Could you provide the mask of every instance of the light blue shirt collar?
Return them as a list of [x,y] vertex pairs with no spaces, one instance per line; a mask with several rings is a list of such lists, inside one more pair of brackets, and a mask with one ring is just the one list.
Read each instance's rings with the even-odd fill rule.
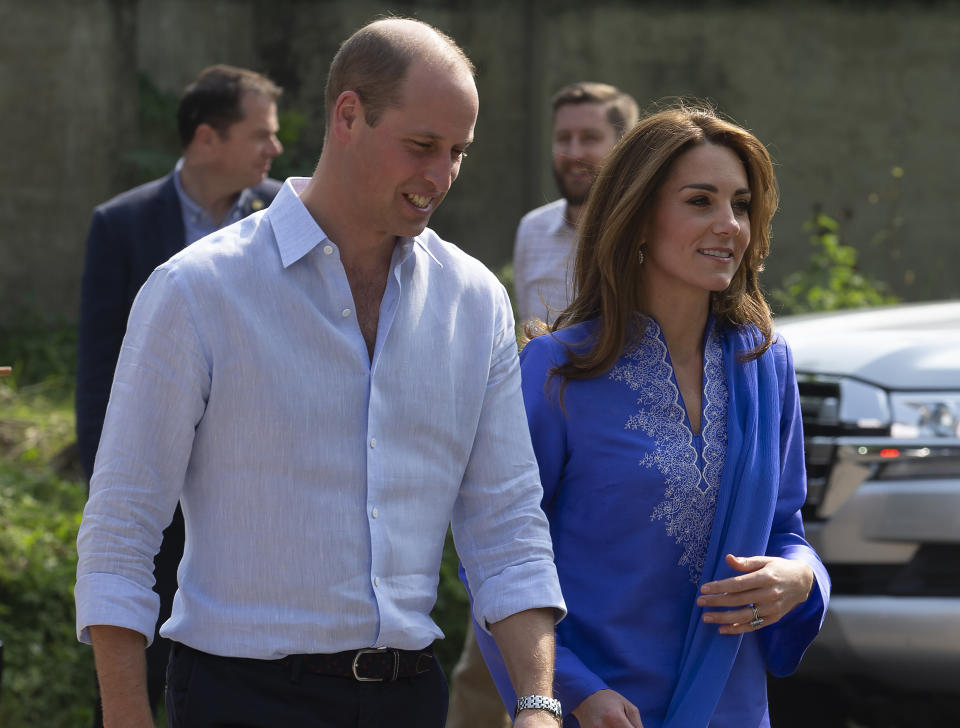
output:
[[[308,177],[292,177],[287,179],[270,208],[267,214],[274,231],[283,268],[287,268],[302,258],[319,245],[330,246],[339,254],[339,248],[322,229],[299,198],[309,181]],[[412,252],[417,248],[424,252],[431,260],[442,268],[442,264],[431,251],[424,236],[420,235],[411,238],[398,238],[397,253],[394,258],[396,263],[403,263]]]
[[180,177],[184,161],[182,157],[177,161],[174,171],[173,179],[180,205],[185,234],[184,245],[189,245],[199,239],[243,218],[243,211],[251,192],[249,188],[241,192],[220,224],[213,220],[209,213],[188,195],[183,188]]

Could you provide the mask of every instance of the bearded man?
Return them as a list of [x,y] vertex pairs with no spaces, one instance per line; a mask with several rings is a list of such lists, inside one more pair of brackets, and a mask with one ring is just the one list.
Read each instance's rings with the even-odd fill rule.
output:
[[593,82],[581,82],[565,86],[557,91],[552,98],[554,121],[552,148],[553,170],[561,198],[528,212],[518,224],[514,250],[515,298],[521,323],[537,318],[549,323],[569,302],[568,269],[572,263],[576,226],[586,199],[604,159],[627,130],[637,123],[638,108],[634,98],[611,85]]

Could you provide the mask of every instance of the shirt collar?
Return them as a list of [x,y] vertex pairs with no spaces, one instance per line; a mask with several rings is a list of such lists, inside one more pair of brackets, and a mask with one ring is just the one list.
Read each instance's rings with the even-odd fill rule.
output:
[[[307,177],[292,177],[287,180],[266,212],[273,228],[282,264],[286,268],[301,259],[317,246],[324,242],[337,247],[317,223],[300,199],[300,195],[309,181]],[[429,249],[425,232],[417,237],[400,239],[394,258],[397,263],[402,263],[415,250],[419,248],[432,260],[442,267],[441,263]]]
[[558,215],[556,217],[550,229],[550,232],[556,235],[568,234],[575,230],[575,226],[570,224],[567,220],[566,216],[567,208],[567,204],[566,200],[563,200],[561,205],[559,205]]
[[[174,184],[185,220],[197,226],[212,226],[215,230],[218,224],[210,217],[209,213],[188,195],[182,187],[180,176],[184,161],[183,156],[176,162],[173,178]],[[243,205],[253,193],[248,188],[240,193],[223,220],[223,225],[242,218],[241,212]]]

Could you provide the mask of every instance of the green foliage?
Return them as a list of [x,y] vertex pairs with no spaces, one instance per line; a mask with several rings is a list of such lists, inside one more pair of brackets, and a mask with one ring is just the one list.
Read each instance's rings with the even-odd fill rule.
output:
[[[0,725],[12,728],[35,726],[65,728],[91,724],[94,701],[94,677],[91,650],[75,640],[73,591],[76,563],[75,541],[85,494],[82,484],[61,479],[32,458],[18,458],[19,462],[7,457],[6,447],[0,462],[0,637],[4,642],[4,669],[0,708]],[[6,410],[0,416],[0,424],[8,426]]]
[[857,270],[858,253],[855,248],[841,243],[839,225],[835,219],[817,212],[813,218],[804,223],[804,230],[810,233],[810,242],[813,248],[807,268],[793,273],[785,279],[783,287],[771,291],[771,301],[776,309],[782,314],[795,314],[817,311],[826,311],[896,303],[899,299],[888,292],[887,286],[882,282],[868,278]]
[[76,326],[71,323],[41,320],[36,314],[25,313],[14,318],[20,321],[16,327],[0,328],[0,364],[14,367],[12,376],[0,380],[0,386],[11,386],[15,388],[34,386],[42,383],[48,395],[56,395],[60,398],[71,397],[75,374],[77,341]]
[[180,146],[176,120],[176,113],[179,100],[176,94],[165,92],[159,89],[147,73],[142,72],[138,74],[138,107],[139,145],[122,155],[122,161],[130,169],[131,183],[141,183],[164,176],[170,172],[180,155]]
[[[284,149],[283,153],[272,161],[270,176],[276,179],[283,180],[292,176],[310,176],[313,171],[321,149],[312,146],[304,134],[308,125],[305,115],[295,110],[280,110],[278,114],[279,131],[277,136]],[[282,105],[283,96],[279,101]]]

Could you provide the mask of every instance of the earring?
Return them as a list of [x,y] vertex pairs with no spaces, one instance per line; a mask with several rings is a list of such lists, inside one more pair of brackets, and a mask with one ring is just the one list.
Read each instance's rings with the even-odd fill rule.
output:
[[638,261],[639,265],[643,265],[645,258],[644,252],[643,249],[643,245],[641,245],[638,249]]

